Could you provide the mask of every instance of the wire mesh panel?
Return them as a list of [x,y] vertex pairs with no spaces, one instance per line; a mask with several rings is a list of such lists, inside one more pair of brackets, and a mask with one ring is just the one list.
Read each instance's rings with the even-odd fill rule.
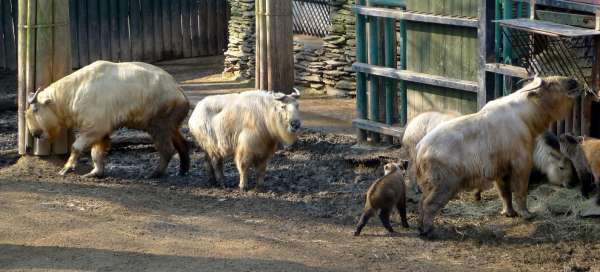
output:
[[593,53],[593,39],[589,36],[567,37],[555,36],[529,32],[517,29],[507,28],[503,28],[503,33],[504,37],[508,38],[513,52],[513,60],[518,65],[527,69],[529,73],[544,76],[559,75],[575,77],[584,87],[587,91],[591,92],[592,80],[592,66],[594,58]]
[[331,25],[330,0],[293,0],[293,29],[294,33],[323,37],[329,34],[329,30]]

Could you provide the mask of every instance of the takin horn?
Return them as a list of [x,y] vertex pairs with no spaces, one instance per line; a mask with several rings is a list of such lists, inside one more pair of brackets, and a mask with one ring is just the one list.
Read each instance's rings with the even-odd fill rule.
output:
[[300,97],[300,95],[301,95],[299,90],[297,88],[293,88],[293,92],[290,96],[296,99]]
[[32,104],[36,102],[37,100],[37,98],[39,94],[43,89],[42,87],[39,87],[35,92],[28,97],[28,104]]

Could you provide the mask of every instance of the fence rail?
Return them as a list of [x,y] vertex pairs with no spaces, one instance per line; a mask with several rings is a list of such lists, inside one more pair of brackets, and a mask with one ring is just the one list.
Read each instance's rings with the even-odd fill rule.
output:
[[[78,68],[100,59],[115,61],[139,61],[152,62],[162,60],[222,54],[227,47],[227,23],[229,11],[226,0],[69,0],[72,55],[72,68]],[[0,69],[16,70],[16,14],[17,0],[0,0],[0,18],[2,25],[0,29]]]
[[331,25],[331,19],[330,4],[331,0],[293,0],[293,29],[294,33],[323,37],[329,34],[329,30]]

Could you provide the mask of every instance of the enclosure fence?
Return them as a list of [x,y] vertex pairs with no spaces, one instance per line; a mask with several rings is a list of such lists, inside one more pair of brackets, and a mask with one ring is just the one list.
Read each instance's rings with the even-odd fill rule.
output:
[[293,32],[297,34],[302,34],[320,37],[323,37],[329,34],[329,30],[331,26],[331,17],[330,4],[331,0],[293,0],[292,4],[293,12]]
[[[151,62],[163,60],[203,56],[220,55],[227,49],[227,22],[230,13],[226,0],[70,0],[70,25],[73,68],[79,68],[99,59],[115,61],[140,61]],[[0,70],[5,69],[15,70],[16,66],[16,30],[17,0],[0,0],[0,10],[2,25],[0,29]]]

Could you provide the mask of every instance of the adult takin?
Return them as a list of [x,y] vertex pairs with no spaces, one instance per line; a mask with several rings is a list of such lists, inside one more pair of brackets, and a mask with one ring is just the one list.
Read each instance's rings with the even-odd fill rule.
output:
[[301,124],[297,99],[300,95],[296,89],[293,94],[288,95],[260,90],[256,90],[236,94],[216,95],[207,97],[197,104],[189,120],[189,127],[191,132],[201,148],[205,153],[205,167],[213,184],[224,182],[223,165],[223,160],[228,157],[233,157],[239,173],[239,188],[243,191],[248,189],[249,168],[253,166],[256,170],[256,187],[260,190],[263,185],[267,164],[278,148],[279,143],[292,144],[296,141]]
[[160,164],[149,177],[158,177],[164,174],[169,162],[176,150],[180,158],[179,174],[184,174],[189,170],[190,162],[187,145],[179,130],[182,123],[189,111],[190,107],[188,100],[174,78],[162,69],[145,63],[135,62],[114,63],[105,61],[97,61],[57,81],[44,89],[40,89],[29,97],[26,113],[27,128],[34,137],[53,140],[62,129],[74,129],[78,134],[72,146],[70,156],[59,174],[64,175],[76,168],[79,155],[91,146],[91,155],[94,166],[93,170],[84,176],[102,177],[104,173],[104,159],[109,143],[109,136],[116,129],[123,127],[143,130],[149,133],[160,156]]
[[394,233],[393,227],[391,226],[389,218],[393,209],[396,207],[400,215],[403,228],[409,228],[406,213],[405,185],[404,181],[408,160],[401,163],[389,163],[384,166],[384,176],[373,183],[370,187],[366,195],[365,207],[357,225],[354,236],[359,236],[362,230],[372,216],[374,216],[379,210],[379,217],[383,225],[390,233]]
[[[423,193],[419,205],[419,230],[421,235],[428,236],[432,235],[434,217],[448,202],[451,198],[461,191],[486,188],[494,181],[504,204],[501,214],[512,217],[518,214],[525,218],[533,217],[527,207],[528,182],[533,163],[533,150],[535,143],[535,138],[548,128],[551,122],[561,119],[571,110],[575,98],[582,93],[576,80],[559,76],[541,78],[537,77],[521,89],[510,95],[489,102],[479,112],[454,119],[441,124],[423,138],[417,145],[416,168],[416,179]],[[512,192],[515,192],[516,210],[512,204]]]

